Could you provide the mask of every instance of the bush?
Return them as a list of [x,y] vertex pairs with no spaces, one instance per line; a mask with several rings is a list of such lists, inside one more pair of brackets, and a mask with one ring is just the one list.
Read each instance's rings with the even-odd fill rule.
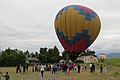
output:
[[76,60],[75,63],[84,63],[84,61],[80,60]]

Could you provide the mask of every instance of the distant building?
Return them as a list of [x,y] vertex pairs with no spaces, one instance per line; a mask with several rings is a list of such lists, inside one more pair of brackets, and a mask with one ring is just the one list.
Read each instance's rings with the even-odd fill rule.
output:
[[34,57],[29,57],[27,58],[26,59],[26,63],[31,64],[38,64],[39,63],[39,59],[38,59]]
[[82,57],[78,57],[77,60],[81,60],[85,62],[83,63],[98,63],[98,59],[96,57],[92,56],[80,56]]
[[99,59],[105,59],[106,58],[106,54],[99,54]]

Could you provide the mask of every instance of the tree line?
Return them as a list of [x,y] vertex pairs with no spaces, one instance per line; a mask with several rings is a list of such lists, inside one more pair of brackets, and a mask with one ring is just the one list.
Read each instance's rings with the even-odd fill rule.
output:
[[[55,45],[54,48],[49,48],[49,49],[45,47],[44,48],[40,48],[39,51],[40,52],[35,52],[33,53],[32,51],[32,53],[28,51],[28,50],[24,52],[24,51],[16,49],[11,49],[10,46],[7,50],[6,48],[5,50],[0,52],[0,67],[5,66],[17,66],[15,65],[20,64],[25,65],[26,63],[26,58],[29,57],[34,57],[38,59],[39,59],[40,62],[38,63],[56,63],[60,61],[62,59],[66,60],[70,60],[70,57],[66,54],[75,54],[67,51],[63,51],[62,54],[61,52],[62,56],[60,56],[60,53],[57,47]],[[96,57],[95,52],[96,51],[90,51],[92,50],[88,49],[86,50],[79,55],[80,56],[86,56],[91,55]]]
[[40,63],[53,63],[60,62],[58,61],[62,59],[62,56],[60,56],[60,53],[57,47],[56,46],[53,48],[49,48],[49,49],[45,47],[46,48],[40,48],[39,52],[30,53],[28,50],[24,52],[24,51],[16,49],[11,49],[10,46],[7,50],[6,48],[5,50],[0,52],[0,67],[4,66],[8,66],[6,67],[11,66],[16,66],[18,64],[22,64],[22,65],[26,64],[26,58],[29,57],[34,57],[39,59]]

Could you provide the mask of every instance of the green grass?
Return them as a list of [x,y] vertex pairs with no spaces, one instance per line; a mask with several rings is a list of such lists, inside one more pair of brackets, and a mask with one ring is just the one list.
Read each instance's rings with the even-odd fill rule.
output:
[[[3,73],[4,75],[6,71],[8,71],[10,75],[11,79],[12,80],[120,80],[120,67],[113,67],[111,66],[107,67],[107,73],[100,73],[99,70],[99,66],[96,66],[96,68],[97,68],[95,73],[89,73],[89,69],[87,67],[87,70],[80,73],[79,74],[75,71],[71,71],[71,72],[72,73],[68,74],[63,73],[60,71],[55,74],[51,74],[51,71],[47,71],[44,73],[44,77],[42,78],[39,72],[34,72],[34,73],[29,70],[29,72],[22,73],[16,74],[15,71],[15,67],[8,67],[0,68],[0,69]],[[4,80],[3,78],[2,76],[2,80]]]
[[[120,80],[120,72],[119,61],[120,59],[116,58],[117,59],[111,58],[113,59],[107,59],[104,61],[106,62],[101,64],[106,64],[107,70],[107,72],[105,73],[100,73],[100,68],[99,70],[100,65],[96,65],[96,72],[94,73],[89,73],[89,65],[87,65],[87,70],[85,70],[82,72],[78,74],[76,71],[71,71],[70,74],[67,74],[63,73],[60,71],[55,74],[52,74],[51,71],[45,71],[44,73],[44,77],[41,77],[40,72],[34,72],[33,74],[31,67],[30,67],[28,72],[22,73],[20,73],[16,74],[15,71],[15,67],[0,67],[0,70],[4,75],[6,71],[8,71],[10,75],[11,79],[12,80]],[[3,76],[2,79],[3,80],[4,80]]]
[[120,67],[120,58],[107,58],[106,60],[105,58],[105,62],[107,65],[116,66]]

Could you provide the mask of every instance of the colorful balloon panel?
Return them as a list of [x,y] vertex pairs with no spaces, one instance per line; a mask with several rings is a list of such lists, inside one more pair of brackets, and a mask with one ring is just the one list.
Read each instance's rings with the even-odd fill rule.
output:
[[100,31],[101,25],[99,17],[94,11],[86,7],[78,5],[71,5],[67,6],[60,10],[56,16],[55,21],[55,30],[59,40],[66,51],[67,50],[73,52],[81,52],[83,51],[91,45],[97,37]]

